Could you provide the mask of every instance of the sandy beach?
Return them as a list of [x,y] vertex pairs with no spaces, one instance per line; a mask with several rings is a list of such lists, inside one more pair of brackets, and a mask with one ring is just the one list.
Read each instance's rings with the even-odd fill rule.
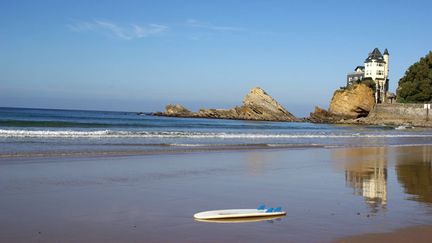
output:
[[369,242],[389,242],[398,243],[409,242],[426,243],[431,241],[432,233],[432,226],[420,226],[416,227],[412,227],[400,229],[392,232],[387,233],[383,233],[367,234],[349,237],[341,239],[335,242],[350,242],[354,243]]
[[[432,225],[430,187],[432,146],[389,146],[362,148],[295,148],[193,152],[124,156],[25,158],[4,158],[0,160],[0,216],[0,241],[5,242],[225,242],[261,242],[265,241],[280,242],[356,242],[357,238],[343,238],[355,235],[382,233],[419,225]],[[209,223],[196,221],[191,217],[196,212],[215,209],[236,208],[253,208],[261,203],[271,206],[281,206],[288,212],[285,218],[256,222],[234,223]],[[361,239],[380,239],[386,235],[368,235]],[[409,235],[411,231],[398,231],[396,234]]]

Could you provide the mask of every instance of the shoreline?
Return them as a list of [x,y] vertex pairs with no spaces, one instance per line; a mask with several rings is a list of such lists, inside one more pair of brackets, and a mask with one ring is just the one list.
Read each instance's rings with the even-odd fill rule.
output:
[[358,118],[356,119],[350,119],[338,121],[334,123],[317,123],[320,124],[331,124],[340,125],[344,124],[351,125],[357,125],[372,126],[381,125],[393,127],[404,126],[418,128],[432,128],[432,121],[422,121],[406,120],[402,120],[398,121],[392,120],[388,121],[384,120],[368,120],[368,118]]
[[301,149],[355,149],[378,148],[418,147],[427,147],[432,146],[432,144],[427,143],[425,144],[401,144],[391,145],[393,144],[370,146],[364,145],[352,146],[332,145],[310,144],[299,144],[279,145],[259,144],[255,145],[249,144],[245,145],[221,146],[200,146],[185,148],[186,147],[174,149],[137,150],[106,150],[84,151],[48,151],[44,152],[40,151],[34,152],[8,153],[0,153],[0,162],[10,160],[32,159],[71,158],[101,158],[138,156],[157,155],[187,154],[198,153],[203,153],[222,152],[227,151],[231,152],[252,151],[272,151],[276,150],[285,151]]
[[394,120],[375,120],[377,121],[370,120],[366,120],[367,118],[346,119],[342,119],[337,121],[326,121],[320,122],[314,121],[314,119],[310,117],[301,117],[294,120],[276,120],[254,119],[247,119],[231,118],[223,117],[225,118],[216,117],[192,115],[180,115],[176,114],[172,115],[161,112],[154,112],[149,114],[149,116],[161,117],[189,119],[210,119],[225,120],[248,121],[276,122],[285,123],[309,123],[313,124],[336,125],[343,125],[376,126],[378,125],[383,126],[395,127],[402,126],[409,126],[421,128],[432,128],[432,121],[426,121],[428,122],[413,120],[402,120],[398,121]]
[[185,148],[169,149],[141,150],[113,150],[79,151],[69,151],[63,152],[59,151],[39,152],[6,153],[0,153],[0,161],[10,159],[43,158],[53,158],[57,157],[64,158],[72,158],[76,157],[80,158],[95,157],[106,157],[129,156],[154,155],[175,154],[198,153],[232,151],[243,151],[266,150],[291,149],[323,148],[330,147],[334,147],[334,146],[306,144],[294,145],[296,144],[288,145],[273,146],[262,144],[258,144],[256,145],[245,145],[223,146],[216,146],[212,147],[206,146],[201,146]]

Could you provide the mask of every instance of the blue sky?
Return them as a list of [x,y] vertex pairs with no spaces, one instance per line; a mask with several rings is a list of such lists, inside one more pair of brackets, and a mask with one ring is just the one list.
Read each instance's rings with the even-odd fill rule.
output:
[[346,74],[358,65],[362,65],[369,52],[376,47],[381,49],[388,48],[390,53],[390,90],[395,91],[397,83],[408,67],[431,49],[432,30],[430,26],[430,14],[432,3],[428,1],[256,1],[249,0],[209,1],[24,1],[0,1],[0,106],[84,109],[137,111],[163,110],[167,103],[181,103],[193,110],[203,107],[228,108],[240,104],[243,97],[252,87],[260,86],[296,116],[305,116],[317,105],[327,108],[334,90],[345,84]]

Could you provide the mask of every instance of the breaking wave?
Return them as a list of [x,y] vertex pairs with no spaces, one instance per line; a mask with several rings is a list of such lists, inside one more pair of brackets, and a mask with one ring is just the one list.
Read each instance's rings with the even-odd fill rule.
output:
[[368,133],[307,133],[300,134],[272,133],[250,133],[206,132],[174,131],[126,131],[104,130],[87,131],[67,130],[16,130],[0,129],[0,137],[6,138],[10,137],[11,138],[195,138],[200,139],[198,138],[241,139],[258,139],[299,138],[362,138],[395,138],[399,137],[428,138],[432,138],[432,134],[405,134],[375,133],[372,134]]

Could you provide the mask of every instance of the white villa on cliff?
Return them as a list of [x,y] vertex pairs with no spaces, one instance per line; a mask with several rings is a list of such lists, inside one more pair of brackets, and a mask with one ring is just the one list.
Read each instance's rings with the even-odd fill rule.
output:
[[360,81],[364,79],[370,79],[374,81],[376,86],[375,99],[375,103],[387,103],[387,95],[389,84],[388,73],[389,75],[389,70],[388,66],[389,62],[389,54],[387,48],[382,55],[378,48],[375,48],[368,56],[364,62],[364,66],[357,66],[353,72],[347,74],[347,86]]

